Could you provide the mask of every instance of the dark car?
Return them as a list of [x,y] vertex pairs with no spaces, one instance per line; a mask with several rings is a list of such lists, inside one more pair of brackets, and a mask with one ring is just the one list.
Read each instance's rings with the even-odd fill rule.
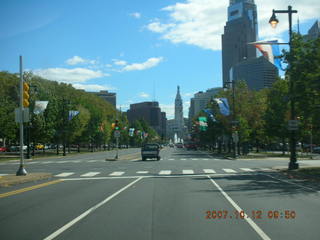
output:
[[160,154],[159,156],[160,150],[160,146],[157,144],[146,144],[141,148],[141,152],[142,160],[144,161],[148,158],[154,158],[158,160],[160,160]]

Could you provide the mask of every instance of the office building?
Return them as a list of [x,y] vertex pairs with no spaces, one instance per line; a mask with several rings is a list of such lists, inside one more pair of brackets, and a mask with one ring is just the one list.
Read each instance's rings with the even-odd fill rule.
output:
[[109,92],[106,90],[102,90],[99,92],[89,92],[96,95],[100,97],[111,104],[115,107],[116,107],[116,93]]
[[130,104],[130,108],[127,112],[127,117],[130,123],[132,123],[137,120],[143,119],[161,136],[166,134],[166,128],[165,124],[166,122],[166,118],[165,113],[162,113],[158,102],[152,101],[154,102],[143,102],[134,104]]
[[271,87],[279,73],[278,72],[278,68],[267,59],[263,55],[262,57],[249,59],[241,62],[237,64],[233,67],[232,75],[232,79],[236,81],[240,80],[244,80],[247,84],[249,89],[254,90],[262,90],[260,89]]
[[257,52],[253,45],[247,44],[250,42],[255,42],[257,39],[258,30],[257,25],[257,11],[256,6],[253,0],[231,0],[228,9],[228,19],[226,24],[224,28],[224,32],[222,36],[222,65],[223,83],[230,81],[230,71],[234,65],[235,65],[246,59],[256,58]]

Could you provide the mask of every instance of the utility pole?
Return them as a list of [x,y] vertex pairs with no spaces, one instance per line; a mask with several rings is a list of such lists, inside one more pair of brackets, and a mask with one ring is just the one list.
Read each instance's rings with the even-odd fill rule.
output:
[[20,110],[19,108],[20,119],[19,123],[20,127],[20,165],[18,171],[16,172],[16,176],[20,176],[27,175],[27,172],[24,168],[24,160],[23,145],[24,147],[23,138],[23,130],[24,132],[23,125],[24,117],[23,98],[24,100],[23,94],[24,90],[23,85],[24,81],[23,80],[23,73],[22,56],[20,56]]

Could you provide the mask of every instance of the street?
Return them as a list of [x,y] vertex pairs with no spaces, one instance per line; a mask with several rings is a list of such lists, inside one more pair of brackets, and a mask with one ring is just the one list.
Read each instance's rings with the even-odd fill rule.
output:
[[[319,221],[320,215],[320,186],[306,185],[298,180],[288,179],[271,168],[275,166],[286,165],[288,162],[259,160],[231,160],[219,158],[203,151],[187,151],[186,149],[164,148],[161,152],[161,160],[141,160],[140,149],[127,149],[119,151],[120,161],[104,161],[108,157],[112,157],[112,153],[103,152],[73,155],[62,158],[51,158],[27,161],[25,169],[29,172],[51,172],[55,177],[49,180],[23,184],[7,188],[0,188],[0,239],[155,239],[306,239],[320,239]],[[19,165],[13,161],[0,164],[0,175],[15,173]],[[7,195],[5,193],[37,185],[47,182],[45,186]]]

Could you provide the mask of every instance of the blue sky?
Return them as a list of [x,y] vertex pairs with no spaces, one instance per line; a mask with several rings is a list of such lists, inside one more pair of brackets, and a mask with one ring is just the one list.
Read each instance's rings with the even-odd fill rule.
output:
[[[159,1],[141,0],[87,0],[0,0],[1,13],[0,18],[0,71],[18,72],[19,66],[18,59],[21,54],[24,58],[24,68],[48,79],[71,83],[74,87],[94,91],[106,89],[117,93],[117,103],[124,111],[132,103],[156,99],[167,113],[169,120],[173,115],[173,105],[177,85],[180,85],[184,104],[184,113],[187,117],[190,98],[196,92],[214,87],[221,87],[221,35],[226,21],[228,1],[202,0],[163,0]],[[269,0],[271,1],[255,0],[258,10],[259,36],[260,40],[279,38],[282,42],[287,40],[288,21],[286,16],[279,15],[280,24],[276,30],[271,29],[268,23],[273,8],[278,9],[286,9],[289,4],[299,11],[292,21],[296,22],[299,15],[301,32],[305,34],[320,14],[320,5],[317,0],[283,1]]]

